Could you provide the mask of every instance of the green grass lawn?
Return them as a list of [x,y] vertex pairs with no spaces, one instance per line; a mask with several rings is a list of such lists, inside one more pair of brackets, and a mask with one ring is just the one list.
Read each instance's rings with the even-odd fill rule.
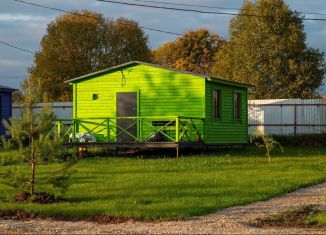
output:
[[[75,167],[78,171],[71,179],[72,184],[65,196],[70,201],[48,205],[14,203],[7,200],[8,196],[16,193],[7,186],[0,184],[0,209],[19,209],[36,213],[40,216],[55,216],[71,218],[78,218],[96,215],[104,215],[154,220],[159,219],[182,218],[211,213],[220,209],[236,205],[240,205],[266,199],[295,190],[301,187],[326,181],[326,148],[285,148],[283,153],[275,152],[270,165],[262,151],[253,149],[243,150],[235,150],[227,154],[217,154],[213,156],[190,156],[177,159],[173,158],[140,159],[134,158],[98,158],[81,160]],[[47,172],[56,168],[55,164],[38,167],[39,178],[45,177]],[[20,166],[20,171],[29,172],[29,166]],[[15,166],[0,166],[1,170]],[[45,190],[45,188],[39,187],[37,191]]]
[[319,213],[308,220],[308,221],[310,224],[314,224],[326,226],[326,212],[321,212]]
[[[321,225],[322,226],[326,226],[326,210],[323,210],[316,214],[318,215],[313,215],[313,216],[309,218],[307,222],[311,224]],[[326,203],[326,199],[325,197],[325,201]]]

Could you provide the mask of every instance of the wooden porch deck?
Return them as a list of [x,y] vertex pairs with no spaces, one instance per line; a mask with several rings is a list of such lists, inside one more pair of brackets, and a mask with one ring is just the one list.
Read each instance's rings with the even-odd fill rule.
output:
[[176,151],[176,157],[179,157],[180,151],[180,150],[189,148],[192,149],[201,149],[205,148],[205,144],[201,142],[196,143],[192,142],[178,142],[180,143],[172,142],[134,142],[122,143],[114,142],[116,143],[108,142],[69,142],[64,144],[64,147],[68,148],[89,147],[101,147],[111,149],[139,149],[143,150],[156,149],[175,149]]
[[[196,149],[200,149],[205,147],[204,140],[204,119],[196,117],[162,116],[144,116],[140,117],[131,117],[83,118],[76,118],[65,120],[58,120],[54,126],[54,130],[55,134],[62,136],[66,142],[63,146],[68,148],[81,147],[101,147],[111,149],[175,149],[177,158],[179,155],[179,150],[187,148]],[[127,124],[122,121],[128,121]]]

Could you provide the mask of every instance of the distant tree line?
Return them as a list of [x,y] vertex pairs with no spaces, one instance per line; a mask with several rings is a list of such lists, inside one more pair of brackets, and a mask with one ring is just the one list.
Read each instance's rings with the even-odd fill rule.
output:
[[[285,98],[313,98],[318,97],[317,89],[321,86],[326,70],[326,65],[324,59],[324,53],[307,45],[302,16],[298,13],[291,10],[283,0],[258,0],[254,2],[245,1],[238,15],[231,20],[228,40],[224,39],[204,28],[187,32],[182,36],[173,41],[168,42],[156,49],[151,51],[148,42],[148,38],[137,22],[123,18],[114,20],[105,18],[101,14],[88,11],[75,12],[76,14],[69,13],[58,17],[48,25],[46,33],[42,39],[40,51],[35,55],[34,64],[28,69],[30,81],[47,93],[51,101],[68,101],[72,100],[71,86],[62,82],[92,72],[130,61],[135,60],[156,63],[181,70],[185,70],[245,83],[253,85],[250,92],[250,98],[256,99]],[[15,95],[17,101],[20,95]],[[252,17],[247,15],[257,15]]]

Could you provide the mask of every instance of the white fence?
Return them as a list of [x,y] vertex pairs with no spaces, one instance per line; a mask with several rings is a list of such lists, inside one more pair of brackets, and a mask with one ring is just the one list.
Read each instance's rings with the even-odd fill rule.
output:
[[253,133],[255,130],[259,130],[263,133],[268,134],[286,135],[291,134],[318,133],[326,132],[326,99],[273,99],[271,100],[249,100],[248,104],[249,106],[249,133]]
[[[55,103],[51,103],[52,110],[55,116],[59,119],[71,119],[72,117],[72,102],[53,102]],[[21,109],[19,105],[14,104],[12,107],[12,116],[17,118],[21,116]],[[34,112],[39,112],[41,108],[45,106],[45,104],[43,103],[39,103],[34,106]]]
[[[268,134],[286,135],[290,134],[311,133],[319,133],[326,132],[326,99],[275,99],[271,100],[249,100],[248,105],[249,119],[249,134],[253,133],[255,130],[259,130],[263,133]],[[53,111],[57,118],[62,119],[70,119],[72,116],[72,102],[57,102],[51,104]],[[13,117],[19,117],[21,113],[19,106],[13,105]],[[38,112],[45,104],[40,103],[35,106],[35,111]]]

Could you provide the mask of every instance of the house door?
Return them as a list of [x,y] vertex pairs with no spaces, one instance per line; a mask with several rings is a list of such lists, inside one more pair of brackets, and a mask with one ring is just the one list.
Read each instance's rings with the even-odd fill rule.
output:
[[[137,92],[118,92],[116,95],[116,116],[119,117],[133,117],[137,116]],[[121,143],[131,142],[135,142],[135,138],[133,136],[137,137],[137,120],[133,119],[117,119],[117,126],[118,124],[117,131],[117,141]]]

